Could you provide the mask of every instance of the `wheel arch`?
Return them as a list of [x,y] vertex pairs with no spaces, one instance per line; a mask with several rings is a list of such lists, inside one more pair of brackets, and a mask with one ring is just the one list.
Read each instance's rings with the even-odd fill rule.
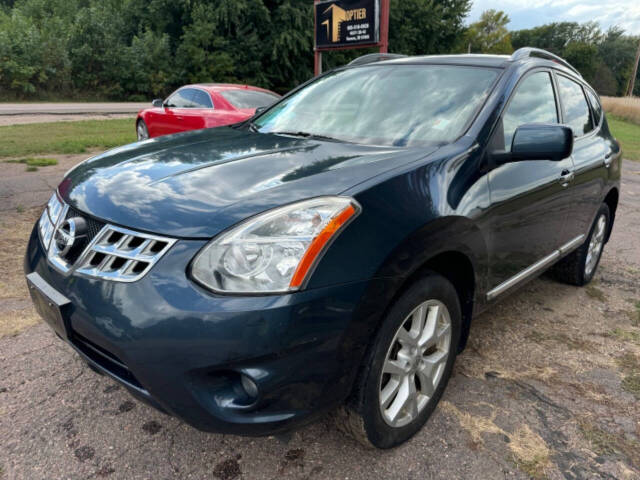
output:
[[441,275],[451,282],[456,289],[461,303],[463,327],[459,348],[461,352],[466,345],[473,315],[485,286],[487,263],[487,253],[486,242],[478,227],[469,218],[451,216],[438,219],[408,237],[386,260],[379,273],[380,276],[395,276],[399,278],[388,302],[383,319],[388,310],[410,285],[430,272]]

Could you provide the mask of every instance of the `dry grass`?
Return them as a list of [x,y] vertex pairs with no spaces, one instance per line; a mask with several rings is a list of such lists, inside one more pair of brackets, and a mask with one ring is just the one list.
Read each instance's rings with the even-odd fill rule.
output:
[[462,428],[467,431],[475,445],[484,445],[483,434],[497,434],[505,436],[509,440],[508,444],[513,456],[514,462],[518,468],[534,479],[541,479],[546,478],[546,471],[550,464],[550,450],[544,440],[527,425],[523,423],[514,433],[509,433],[494,423],[498,412],[494,410],[490,417],[476,416],[460,410],[449,401],[441,401],[440,407],[457,418]]
[[41,320],[39,316],[32,307],[18,310],[12,310],[0,313],[0,337],[15,335],[19,333],[28,327],[39,323]]
[[601,99],[603,107],[606,113],[610,114],[636,124],[640,125],[640,97],[611,97],[603,96]]
[[39,317],[29,302],[25,304],[23,300],[29,298],[23,273],[23,259],[31,229],[40,212],[40,207],[21,211],[16,213],[2,212],[0,219],[0,337],[7,335],[15,335],[29,326],[39,322]]

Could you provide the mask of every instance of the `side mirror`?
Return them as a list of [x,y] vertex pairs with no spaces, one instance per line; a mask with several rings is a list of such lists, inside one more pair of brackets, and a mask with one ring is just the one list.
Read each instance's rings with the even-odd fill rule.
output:
[[163,100],[161,99],[154,99],[152,102],[152,106],[158,108],[162,108],[163,106]]
[[537,160],[546,160],[559,161],[570,156],[573,148],[573,132],[571,128],[563,125],[555,124],[527,124],[517,128],[514,134],[512,142],[510,155],[512,161]]
[[266,106],[263,106],[256,108],[254,112],[254,116],[257,116],[267,110],[268,107]]

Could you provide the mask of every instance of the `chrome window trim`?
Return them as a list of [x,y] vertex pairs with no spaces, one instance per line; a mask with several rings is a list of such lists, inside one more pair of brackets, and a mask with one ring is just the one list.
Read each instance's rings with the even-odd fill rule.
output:
[[486,296],[489,302],[498,296],[516,285],[529,278],[542,269],[550,265],[557,260],[563,255],[571,251],[580,246],[586,235],[582,234],[568,242],[553,252],[500,284],[488,292]]

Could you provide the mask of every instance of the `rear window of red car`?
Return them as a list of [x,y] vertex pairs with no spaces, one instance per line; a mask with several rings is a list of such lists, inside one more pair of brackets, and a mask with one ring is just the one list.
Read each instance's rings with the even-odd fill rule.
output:
[[268,106],[277,101],[279,97],[275,95],[259,91],[234,89],[235,90],[225,90],[220,92],[221,95],[236,108],[253,108],[253,109],[261,107]]

